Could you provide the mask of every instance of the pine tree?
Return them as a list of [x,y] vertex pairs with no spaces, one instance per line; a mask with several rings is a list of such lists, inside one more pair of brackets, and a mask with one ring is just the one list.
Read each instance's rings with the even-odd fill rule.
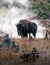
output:
[[50,18],[50,0],[29,0],[32,5],[32,10],[36,9],[35,10],[37,14],[37,17],[41,19],[46,19]]

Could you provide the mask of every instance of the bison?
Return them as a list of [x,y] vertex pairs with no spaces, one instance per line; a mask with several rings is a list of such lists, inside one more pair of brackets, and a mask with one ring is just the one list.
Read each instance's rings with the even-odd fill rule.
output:
[[24,19],[25,20],[20,20],[18,24],[16,26],[18,31],[18,35],[21,35],[21,37],[27,37],[28,33],[30,36],[31,32],[35,38],[36,36],[37,28],[37,24],[34,23]]

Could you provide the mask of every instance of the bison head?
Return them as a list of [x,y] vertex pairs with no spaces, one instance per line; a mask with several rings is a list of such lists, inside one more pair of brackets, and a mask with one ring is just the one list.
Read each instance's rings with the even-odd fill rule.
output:
[[23,36],[24,26],[23,24],[19,23],[15,26],[17,27],[18,35],[19,35]]
[[18,35],[21,35],[21,37],[27,37],[27,29],[26,29],[24,24],[20,23],[19,23],[15,26],[17,27]]

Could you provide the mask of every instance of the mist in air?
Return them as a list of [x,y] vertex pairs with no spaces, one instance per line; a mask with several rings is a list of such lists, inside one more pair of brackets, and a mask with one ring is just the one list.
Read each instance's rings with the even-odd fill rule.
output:
[[38,38],[44,38],[45,36],[45,31],[46,29],[45,28],[41,26],[40,20],[32,19],[34,17],[32,16],[36,14],[31,10],[30,6],[31,6],[28,0],[0,0],[0,36],[3,36],[5,34],[9,34],[10,37],[15,38],[20,38],[18,35],[17,29],[15,25],[16,24],[20,21],[18,20],[25,19],[26,19],[36,23],[38,26],[38,28],[36,36]]

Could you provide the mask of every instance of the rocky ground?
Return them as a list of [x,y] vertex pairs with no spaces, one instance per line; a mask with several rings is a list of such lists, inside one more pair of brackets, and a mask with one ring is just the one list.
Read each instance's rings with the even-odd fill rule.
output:
[[[1,48],[0,46],[0,65],[50,65],[50,39],[46,39],[45,41],[45,39],[41,39],[29,40],[26,38],[22,38],[24,39],[12,39],[14,40],[16,45],[19,45],[20,49],[21,50],[17,51],[16,50],[12,48],[3,47]],[[39,54],[39,58],[37,58],[34,62],[29,60],[29,62],[22,62],[24,61],[20,58],[18,57],[24,53],[21,51],[27,51],[31,52],[32,51],[32,47],[33,49],[35,46]],[[3,39],[0,38],[0,44],[2,44]]]

